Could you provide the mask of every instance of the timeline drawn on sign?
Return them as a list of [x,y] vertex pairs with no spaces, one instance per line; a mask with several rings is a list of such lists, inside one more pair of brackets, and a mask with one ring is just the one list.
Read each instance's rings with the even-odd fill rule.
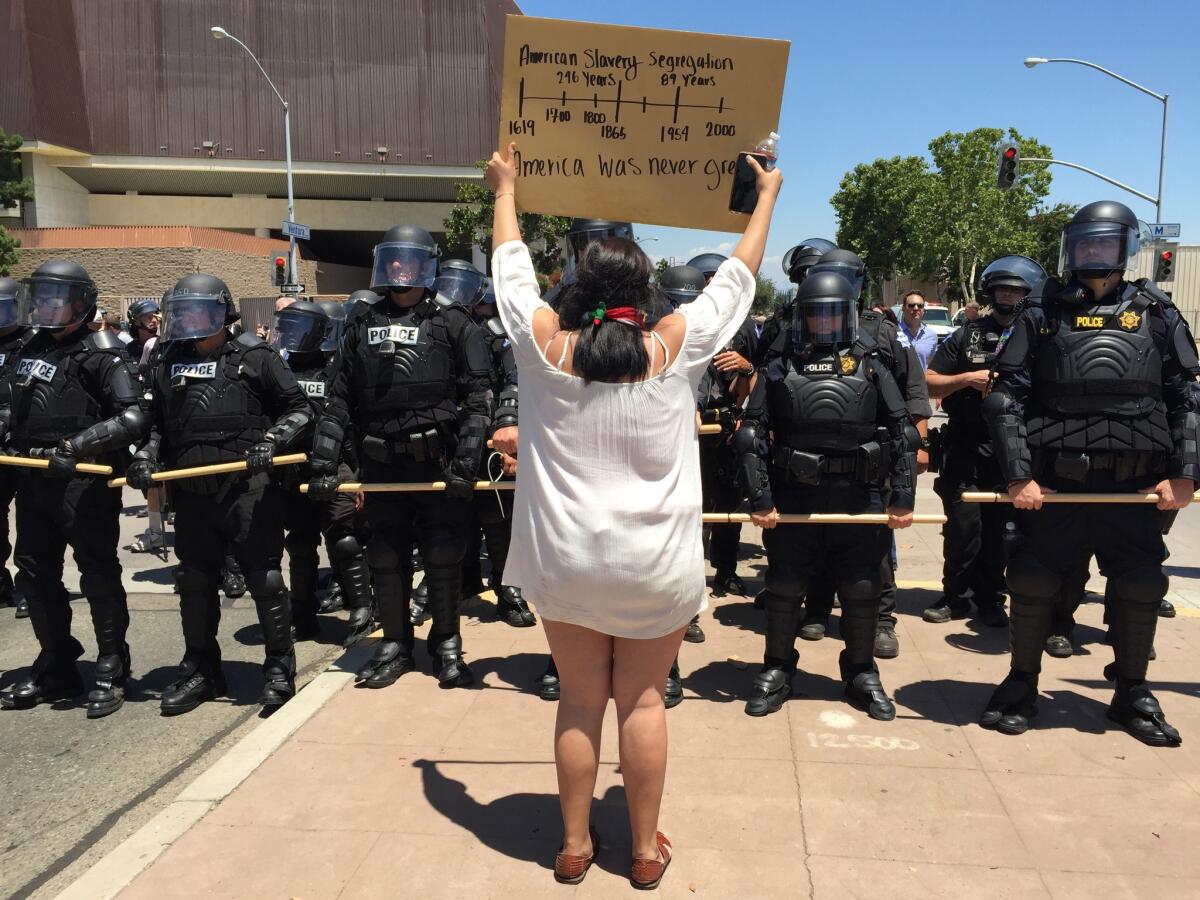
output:
[[565,90],[558,96],[548,96],[526,95],[525,90],[525,80],[522,76],[519,82],[518,99],[518,117],[524,118],[525,101],[557,101],[560,109],[565,108],[571,103],[591,103],[594,109],[602,103],[614,105],[614,123],[619,123],[622,104],[636,108],[640,107],[642,114],[646,113],[648,107],[672,107],[672,124],[677,124],[679,109],[712,109],[723,115],[726,111],[732,111],[733,107],[726,105],[724,96],[720,97],[718,104],[681,103],[682,86],[676,86],[673,102],[650,101],[644,94],[640,101],[622,98],[623,82],[617,81],[615,98],[600,98],[598,93],[594,93],[589,97],[569,97]]

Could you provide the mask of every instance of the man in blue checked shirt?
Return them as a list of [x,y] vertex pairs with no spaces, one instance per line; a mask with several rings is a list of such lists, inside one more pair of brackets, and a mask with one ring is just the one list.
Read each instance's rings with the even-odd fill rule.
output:
[[922,322],[926,304],[926,299],[922,293],[914,290],[905,294],[902,301],[902,316],[899,332],[915,350],[923,370],[928,368],[928,362],[937,348],[937,335]]

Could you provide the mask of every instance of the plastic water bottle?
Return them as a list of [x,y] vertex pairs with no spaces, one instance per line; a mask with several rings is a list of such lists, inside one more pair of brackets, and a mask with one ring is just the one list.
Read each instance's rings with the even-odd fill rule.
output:
[[752,155],[756,157],[764,169],[772,169],[777,158],[779,135],[772,131],[767,137],[759,141],[751,151],[739,153],[731,191],[729,210],[741,213],[752,213],[756,207],[758,196],[756,181],[756,174],[746,158]]

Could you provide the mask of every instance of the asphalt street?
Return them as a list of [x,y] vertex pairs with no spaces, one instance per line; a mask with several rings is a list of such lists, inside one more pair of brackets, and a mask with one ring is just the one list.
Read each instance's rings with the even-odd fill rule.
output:
[[[134,678],[125,706],[112,717],[87,721],[81,700],[40,706],[30,711],[0,713],[0,802],[7,825],[0,843],[0,897],[52,897],[101,856],[148,820],[259,719],[261,639],[252,600],[248,594],[235,601],[222,598],[221,640],[230,695],[177,718],[161,718],[158,702],[162,689],[173,680],[182,652],[178,606],[172,585],[173,562],[121,550],[131,614],[130,633]],[[38,651],[28,619],[15,620],[12,609],[0,610],[0,687],[22,677]],[[321,641],[298,644],[299,684],[307,681],[341,653],[344,613],[323,617]],[[81,669],[89,684],[96,651],[86,600],[73,600],[74,632],[86,649]],[[146,519],[128,514],[139,508],[141,496],[126,490],[126,514],[122,516],[122,548],[146,527]],[[78,587],[78,573],[68,558],[67,587]]]

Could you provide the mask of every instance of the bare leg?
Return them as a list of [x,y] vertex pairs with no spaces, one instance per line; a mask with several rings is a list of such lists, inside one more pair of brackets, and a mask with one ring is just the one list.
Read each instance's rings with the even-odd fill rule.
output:
[[[564,829],[563,853],[586,856],[593,852],[589,830],[591,805],[597,776],[600,744],[604,713],[610,696],[613,659],[613,638],[587,628],[542,618],[561,684],[561,694],[557,709],[555,733],[555,756]],[[660,682],[666,680],[664,667]]]
[[659,859],[656,835],[665,776],[667,752],[667,732],[664,699],[664,687],[667,673],[678,652],[685,628],[663,637],[646,640],[614,638],[612,685],[618,716],[620,761],[626,790],[632,834],[632,848],[634,858]]

